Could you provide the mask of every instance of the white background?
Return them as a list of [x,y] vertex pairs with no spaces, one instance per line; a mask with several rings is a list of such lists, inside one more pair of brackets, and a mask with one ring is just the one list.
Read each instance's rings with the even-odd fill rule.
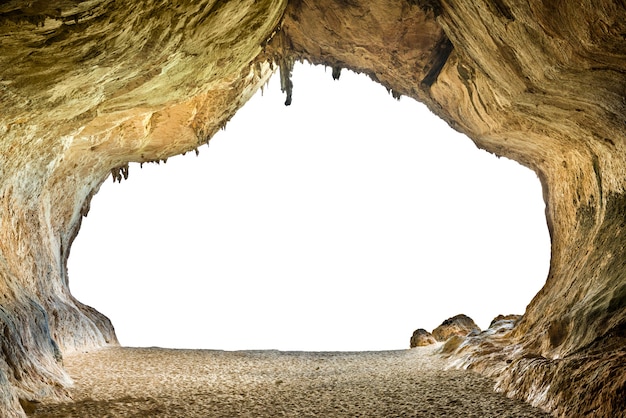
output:
[[394,100],[384,89],[364,76],[344,71],[339,81],[333,81],[329,70],[304,64],[295,67],[293,104],[285,108],[277,74],[263,94],[255,95],[197,157],[193,153],[169,159],[166,165],[131,165],[129,179],[119,184],[107,181],[92,201],[92,208],[73,247],[69,265],[70,287],[75,297],[111,317],[122,345],[225,349],[337,350],[378,350],[407,348],[415,328],[433,329],[445,319],[461,312],[471,316],[483,330],[496,314],[521,313],[546,280],[549,264],[549,241],[540,186],[536,174],[516,163],[478,150],[468,138],[455,132],[413,99]]

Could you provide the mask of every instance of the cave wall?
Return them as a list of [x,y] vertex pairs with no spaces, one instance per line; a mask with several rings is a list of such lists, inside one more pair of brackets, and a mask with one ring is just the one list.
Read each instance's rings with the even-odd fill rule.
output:
[[[0,335],[0,416],[23,416],[18,400],[58,400],[66,398],[70,380],[62,368],[62,353],[118,343],[110,320],[71,297],[67,272],[68,253],[92,198],[104,180],[112,174],[120,180],[128,174],[128,162],[156,162],[203,145],[273,73],[269,61],[258,57],[276,29],[285,6],[285,1],[194,2],[124,1],[96,1],[30,2],[10,1],[0,5],[0,264],[0,325],[4,331]],[[110,248],[113,262],[117,251],[125,251],[123,236],[118,248]]]
[[[509,334],[471,338],[453,354],[457,364],[495,377],[500,390],[563,416],[586,415],[615,416],[624,410],[626,319],[626,198],[624,194],[626,122],[626,7],[623,1],[521,2],[512,0],[470,1],[295,0],[167,2],[155,1],[67,0],[53,4],[13,0],[0,4],[0,327],[0,383],[0,409],[4,416],[21,416],[18,399],[61,399],[70,380],[61,367],[62,353],[117,343],[113,327],[104,316],[72,298],[66,264],[70,249],[92,197],[109,174],[119,181],[128,175],[128,162],[157,162],[204,145],[279,66],[288,103],[292,87],[288,76],[295,59],[331,66],[336,77],[344,67],[367,74],[397,97],[404,95],[424,102],[431,110],[490,152],[512,158],[536,171],[542,181],[552,242],[551,270],[545,286],[532,301],[519,325]],[[118,248],[111,248],[111,258],[125,249],[122,236]]]

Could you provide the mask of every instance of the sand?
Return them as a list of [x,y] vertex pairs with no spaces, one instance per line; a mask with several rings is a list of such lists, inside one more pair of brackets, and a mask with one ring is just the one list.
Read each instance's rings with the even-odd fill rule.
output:
[[376,352],[295,352],[261,351],[230,352],[206,350],[176,350],[156,348],[112,348],[65,356],[65,366],[76,383],[72,391],[73,402],[58,404],[40,404],[33,416],[42,417],[475,417],[548,417],[545,413],[524,403],[510,399],[493,391],[493,382],[469,371],[453,370],[444,371],[445,362],[433,354],[433,346],[408,350]]

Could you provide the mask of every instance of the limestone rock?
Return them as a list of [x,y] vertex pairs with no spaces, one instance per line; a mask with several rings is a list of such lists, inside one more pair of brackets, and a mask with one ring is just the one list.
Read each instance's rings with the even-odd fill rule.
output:
[[444,344],[441,348],[441,352],[444,354],[449,354],[453,353],[458,350],[461,345],[467,341],[465,337],[457,336],[459,335],[454,335],[448,338]]
[[510,323],[511,325],[515,325],[522,317],[521,315],[511,314],[507,315],[499,315],[494,318],[491,322],[489,326],[490,329],[498,324],[506,323]]
[[452,336],[458,336],[463,337],[467,336],[471,333],[479,333],[480,329],[471,318],[463,314],[460,314],[443,321],[441,325],[434,329],[432,333],[433,337],[438,341],[445,341]]
[[626,348],[626,223],[626,41],[626,5],[620,0],[582,0],[575,2],[491,0],[349,0],[260,0],[187,2],[79,0],[53,2],[12,0],[0,3],[0,328],[0,416],[24,416],[19,400],[63,399],[70,380],[59,361],[63,352],[118,343],[109,319],[73,299],[66,265],[70,250],[94,194],[109,174],[120,180],[127,176],[130,162],[156,162],[205,144],[280,66],[287,101],[297,103],[297,87],[288,79],[292,63],[299,59],[330,66],[337,78],[342,67],[362,72],[386,87],[394,97],[405,95],[423,102],[453,128],[468,135],[481,149],[516,160],[536,172],[542,184],[552,245],[550,276],[514,328],[502,333],[486,332],[458,344],[455,363],[492,376],[502,391],[562,416],[615,417],[626,411],[624,388]]
[[421,328],[414,331],[411,337],[410,342],[410,348],[421,347],[431,345],[437,342],[430,332],[429,332]]

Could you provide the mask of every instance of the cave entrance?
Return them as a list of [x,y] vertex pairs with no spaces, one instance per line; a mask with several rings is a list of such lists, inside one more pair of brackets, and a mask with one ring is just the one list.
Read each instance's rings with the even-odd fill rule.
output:
[[285,108],[275,75],[262,97],[260,91],[206,147],[201,148],[199,158],[190,155],[171,158],[166,165],[131,165],[129,180],[116,185],[107,180],[98,194],[74,244],[68,267],[72,294],[110,317],[123,345],[229,349],[334,350],[374,350],[407,348],[412,331],[420,327],[431,329],[453,314],[466,313],[485,329],[496,314],[521,313],[546,280],[548,270],[550,246],[539,182],[534,173],[514,162],[483,152],[412,99],[394,100],[384,89],[364,76],[344,71],[338,83],[323,68],[301,65],[294,68],[294,102]]

